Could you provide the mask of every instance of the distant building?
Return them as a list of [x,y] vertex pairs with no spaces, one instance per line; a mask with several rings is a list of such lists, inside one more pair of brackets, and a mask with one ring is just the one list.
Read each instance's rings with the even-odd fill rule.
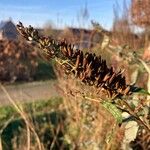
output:
[[17,39],[18,35],[18,33],[16,27],[12,21],[10,20],[6,21],[1,21],[0,24],[0,40],[5,39],[13,40]]
[[99,31],[96,29],[92,29],[76,28],[70,27],[69,29],[69,27],[65,29],[61,34],[62,38],[64,35],[64,37],[67,41],[73,39],[72,42],[73,40],[74,46],[78,49],[90,49],[94,46],[99,45],[101,45],[103,41],[105,36],[111,37],[112,34],[111,31],[108,31],[104,29],[102,29]]
[[60,32],[59,37],[63,39],[63,38],[67,40],[69,42],[74,44],[75,48],[79,49],[80,47],[80,49],[83,48],[88,48],[89,46],[89,39],[92,32],[92,30],[91,30],[80,28],[66,27],[68,28],[66,28]]

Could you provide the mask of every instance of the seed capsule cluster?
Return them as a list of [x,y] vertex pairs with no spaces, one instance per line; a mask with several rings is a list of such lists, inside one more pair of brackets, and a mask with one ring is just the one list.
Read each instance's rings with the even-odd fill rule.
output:
[[80,50],[75,50],[73,46],[65,41],[57,42],[54,40],[50,38],[42,37],[39,36],[37,30],[30,26],[26,28],[21,24],[23,23],[18,23],[17,27],[19,31],[27,40],[31,40],[37,42],[42,50],[45,52],[48,59],[55,57],[62,59],[68,60],[71,65],[70,66],[66,63],[63,63],[67,72],[71,72],[83,82],[91,86],[95,86],[98,89],[102,89],[106,90],[109,94],[109,96],[115,98],[116,96],[120,96],[127,95],[131,93],[131,86],[126,84],[125,77],[123,76],[121,71],[117,73],[114,72],[112,67],[109,68],[106,63],[107,62],[100,57],[102,56],[96,56],[95,54],[91,53],[85,53],[85,54]]
[[109,68],[106,63],[107,62],[100,57],[102,56],[96,56],[96,55],[92,53],[88,53],[82,54],[84,53],[80,50],[74,50],[73,47],[65,42],[61,42],[60,45],[60,49],[63,54],[69,59],[72,60],[76,60],[72,63],[74,64],[74,68],[72,70],[73,73],[83,82],[93,86],[93,85],[100,89],[102,89],[102,88],[108,91],[110,96],[113,97],[115,96],[126,95],[130,94],[131,90],[130,91],[130,86],[126,84],[125,77],[123,76],[121,71],[117,73],[114,72],[112,67]]

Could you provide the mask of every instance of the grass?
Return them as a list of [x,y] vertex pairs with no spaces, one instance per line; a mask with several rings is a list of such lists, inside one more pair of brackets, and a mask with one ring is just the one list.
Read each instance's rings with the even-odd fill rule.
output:
[[[86,101],[80,98],[67,96],[62,99],[61,97],[55,97],[48,100],[43,100],[32,103],[19,104],[16,108],[17,103],[13,104],[13,99],[7,95],[8,99],[13,105],[13,107],[11,106],[0,107],[0,128],[1,132],[0,136],[1,144],[4,150],[19,150],[26,149],[24,150],[35,149],[42,150],[49,149],[54,150],[59,149],[63,149],[67,150],[79,148],[80,149],[87,149],[87,147],[92,150],[94,145],[95,148],[99,147],[98,144],[101,143],[102,148],[106,145],[105,141],[107,137],[106,133],[111,132],[111,126],[114,122],[110,114],[100,107],[101,106],[94,103]],[[75,85],[70,81],[68,85],[70,82],[72,89]],[[62,82],[61,86],[65,87]],[[103,117],[107,115],[107,119]],[[93,115],[95,119],[92,119]],[[110,120],[107,122],[106,120]]]
[[[65,120],[65,111],[62,109],[61,111],[62,98],[60,97],[55,97],[48,100],[42,100],[35,103],[31,102],[33,103],[24,104],[21,106],[23,110],[27,115],[29,119],[32,123],[42,145],[43,149],[57,149],[65,146],[67,150],[67,145],[64,144],[63,138],[63,134],[64,130],[63,123]],[[27,134],[26,123],[25,121],[16,110],[14,107],[10,106],[3,106],[5,107],[0,107],[0,130],[1,140],[2,146],[4,150],[22,149],[22,146],[26,146],[28,144],[23,142],[27,141]],[[37,147],[36,139],[32,133],[30,133],[30,142],[31,146],[30,147],[31,149]]]
[[[49,112],[50,112],[57,109],[62,102],[62,98],[60,97],[54,97],[48,100],[44,100],[36,101],[36,104],[35,102],[27,103],[23,104],[22,106],[24,111],[25,111],[30,114],[35,114],[35,115],[40,113]],[[15,116],[15,119],[18,119],[20,116],[14,107],[10,105],[6,106],[1,106],[0,109],[0,125],[1,125],[9,119],[10,119],[11,116]]]

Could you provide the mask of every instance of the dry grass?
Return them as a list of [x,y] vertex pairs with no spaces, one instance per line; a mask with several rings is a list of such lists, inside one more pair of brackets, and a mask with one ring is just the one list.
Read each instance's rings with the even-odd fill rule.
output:
[[[67,143],[69,145],[69,149],[75,149],[82,150],[86,149],[93,150],[93,148],[100,149],[104,149],[108,150],[113,148],[114,150],[118,148],[121,144],[123,137],[124,129],[117,126],[116,121],[113,116],[96,101],[86,100],[82,95],[80,91],[82,91],[89,96],[97,97],[94,92],[94,88],[89,88],[83,85],[76,81],[72,78],[67,78],[60,75],[59,82],[59,91],[61,90],[64,98],[63,103],[60,108],[60,110],[65,110],[67,118],[65,120],[65,125],[62,119],[56,127],[52,127],[51,122],[47,125],[43,127],[33,120],[26,110],[24,110],[21,104],[18,105],[11,97],[5,88],[1,84],[1,88],[10,102],[19,114],[21,118],[23,118],[26,128],[21,129],[21,135],[15,136],[12,140],[14,150],[18,149],[22,150],[39,149],[37,150],[52,149],[56,149],[57,146],[60,149],[65,149],[65,145],[63,143]],[[46,130],[48,135],[46,140],[49,141],[46,146],[41,139],[45,133]],[[64,142],[61,144],[59,143],[58,138],[61,131],[64,134],[63,139]],[[2,132],[7,126],[10,122],[8,121],[4,127],[3,126]],[[120,142],[115,143],[118,138]],[[50,139],[49,134],[52,134]],[[51,132],[48,131],[52,128]],[[90,90],[92,92],[87,92]],[[60,74],[63,72],[59,72]],[[2,149],[2,144],[1,147]]]
[[[53,149],[58,149],[55,147],[59,147],[60,149],[64,149],[65,145],[64,146],[63,139],[61,142],[61,136],[63,136],[64,128],[64,120],[62,119],[63,113],[62,115],[63,111],[62,108],[56,108],[58,109],[56,113],[55,112],[55,106],[53,106],[52,110],[48,110],[44,107],[43,107],[38,104],[39,109],[43,109],[42,114],[38,114],[35,111],[33,106],[34,104],[24,107],[23,104],[15,102],[2,84],[0,86],[2,90],[5,94],[8,100],[16,112],[14,115],[12,112],[12,117],[5,122],[3,120],[4,124],[2,125],[1,123],[0,138],[0,150],[4,149],[3,148],[7,149],[22,150],[36,150],[34,149],[43,150],[48,149],[52,150]],[[11,132],[9,133],[5,133],[8,137],[4,137],[3,133],[6,132]],[[51,106],[55,104],[55,102],[51,102]],[[11,141],[4,140],[5,138],[11,140]],[[19,119],[15,118],[19,116]],[[50,114],[52,116],[49,116],[49,112]],[[14,129],[14,131],[10,131]],[[44,105],[46,104],[41,104]],[[11,135],[14,134],[13,136]],[[10,145],[5,145],[8,144]]]
[[7,91],[1,83],[1,86],[0,84],[1,88],[6,95],[11,104],[12,104],[23,119],[26,125],[27,137],[27,141],[26,146],[27,150],[30,150],[30,131],[32,131],[35,137],[38,147],[39,150],[42,150],[42,146],[39,138],[32,123],[26,113],[23,111],[21,106],[16,104],[13,99],[12,99]]
[[[83,85],[72,77],[70,76],[63,76],[61,71],[59,71],[59,89],[63,95],[64,99],[63,102],[64,102],[63,106],[64,106],[67,113],[67,119],[66,117],[67,126],[67,130],[65,134],[65,137],[68,143],[70,143],[72,149],[86,150],[86,149],[90,150],[97,149],[104,149],[108,150],[113,149],[111,150],[119,149],[119,146],[120,148],[124,133],[124,127],[118,127],[117,123],[113,116],[101,105],[100,104],[100,97],[95,93],[94,88],[89,87],[85,85]],[[92,99],[89,98],[89,99],[85,97],[85,95],[88,97],[92,97]],[[116,140],[118,141],[116,144]]]

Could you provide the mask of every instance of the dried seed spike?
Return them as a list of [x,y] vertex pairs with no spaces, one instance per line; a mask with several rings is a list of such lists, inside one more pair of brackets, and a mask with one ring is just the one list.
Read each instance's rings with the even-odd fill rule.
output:
[[67,51],[68,49],[68,54],[70,58],[72,55],[73,49],[72,51],[71,44],[69,44]]
[[22,31],[20,32],[23,37],[27,40],[28,40],[28,34],[27,36],[26,32]]
[[89,56],[89,52],[86,52],[85,55],[86,58],[88,54]]
[[28,28],[27,27],[27,32],[30,33],[32,33],[34,29],[33,28],[30,24]]
[[121,80],[123,86],[127,85],[126,84],[126,80],[124,76],[123,76]]
[[85,54],[85,58],[88,59],[89,55],[89,53],[87,51]]
[[84,80],[86,76],[85,72],[82,72],[81,76],[80,77],[81,81],[83,81]]
[[83,53],[84,52],[80,51],[80,64],[82,67],[83,63]]
[[93,60],[93,56],[90,52],[87,59],[89,61],[87,62],[92,62]]
[[65,46],[66,44],[67,46],[67,42],[66,39],[63,40]]
[[115,86],[117,90],[119,87],[119,82],[117,82]]
[[108,97],[109,98],[111,98],[113,94],[113,92],[108,90],[106,90]]
[[77,49],[76,54],[79,55],[81,54],[81,50]]
[[34,30],[34,40],[36,41],[40,40],[39,39],[38,31],[36,30]]
[[103,82],[107,81],[110,77],[110,73],[106,74],[104,78],[103,77]]
[[21,23],[19,20],[19,24],[16,25],[18,25],[22,27],[23,27],[22,21]]
[[49,46],[51,45],[51,43],[49,39],[46,40],[46,45]]
[[101,56],[98,56],[98,59],[101,64],[102,58],[101,60]]
[[53,38],[51,42],[53,44],[55,44],[55,40]]
[[102,60],[102,65],[103,69],[107,70],[108,69],[106,64],[106,60]]
[[99,67],[97,71],[99,74],[101,70],[101,67]]
[[84,56],[83,61],[83,68],[84,70],[87,64],[87,60]]
[[17,26],[17,30],[19,30],[19,32],[22,28],[23,27],[18,24]]
[[126,95],[128,94],[130,90],[130,86],[127,86],[126,89],[125,89],[123,94]]
[[78,68],[80,59],[80,55],[78,55],[76,61],[74,69],[76,70]]
[[109,80],[109,84],[111,84],[116,75],[116,73],[113,73],[113,74]]
[[95,62],[97,60],[97,56],[95,54],[94,59]]
[[113,71],[113,67],[110,68],[110,72],[112,75]]
[[64,56],[67,56],[67,53],[65,47],[61,46],[60,45],[60,49]]
[[[81,78],[81,80],[85,80],[83,81],[90,84],[88,85],[93,85],[93,83],[97,84],[99,87],[107,91],[113,93],[110,95],[118,95],[129,94],[131,90],[126,84],[125,77],[122,77],[122,72],[115,73],[112,67],[108,69],[108,67],[105,60],[101,59],[101,55],[97,57],[95,54],[89,53],[83,54],[83,52],[79,50],[74,50],[74,48],[70,45],[72,44],[67,44],[66,40],[62,41],[58,43],[54,40],[48,37],[47,39],[39,36],[37,30],[30,26],[26,28],[21,24],[23,23],[19,23],[17,26],[18,31],[27,39],[32,38],[32,40],[37,42],[40,46],[42,48],[43,52],[47,52],[46,56],[50,58],[53,56],[60,57],[60,59],[67,60],[73,65],[74,65],[76,70],[72,72],[77,75],[77,77]],[[71,69],[75,69],[70,66],[70,68],[69,69],[67,64],[64,64],[66,71],[68,70],[70,72]],[[61,55],[55,55],[57,50],[57,54],[61,53],[59,54]]]
[[92,64],[92,61],[88,64],[87,69],[90,69]]
[[85,73],[87,77],[88,75],[88,78],[91,74],[92,70],[91,71],[91,66],[92,62],[91,61],[89,65],[87,64]]
[[92,70],[93,69],[89,68],[86,73],[86,76],[90,78],[92,74]]

